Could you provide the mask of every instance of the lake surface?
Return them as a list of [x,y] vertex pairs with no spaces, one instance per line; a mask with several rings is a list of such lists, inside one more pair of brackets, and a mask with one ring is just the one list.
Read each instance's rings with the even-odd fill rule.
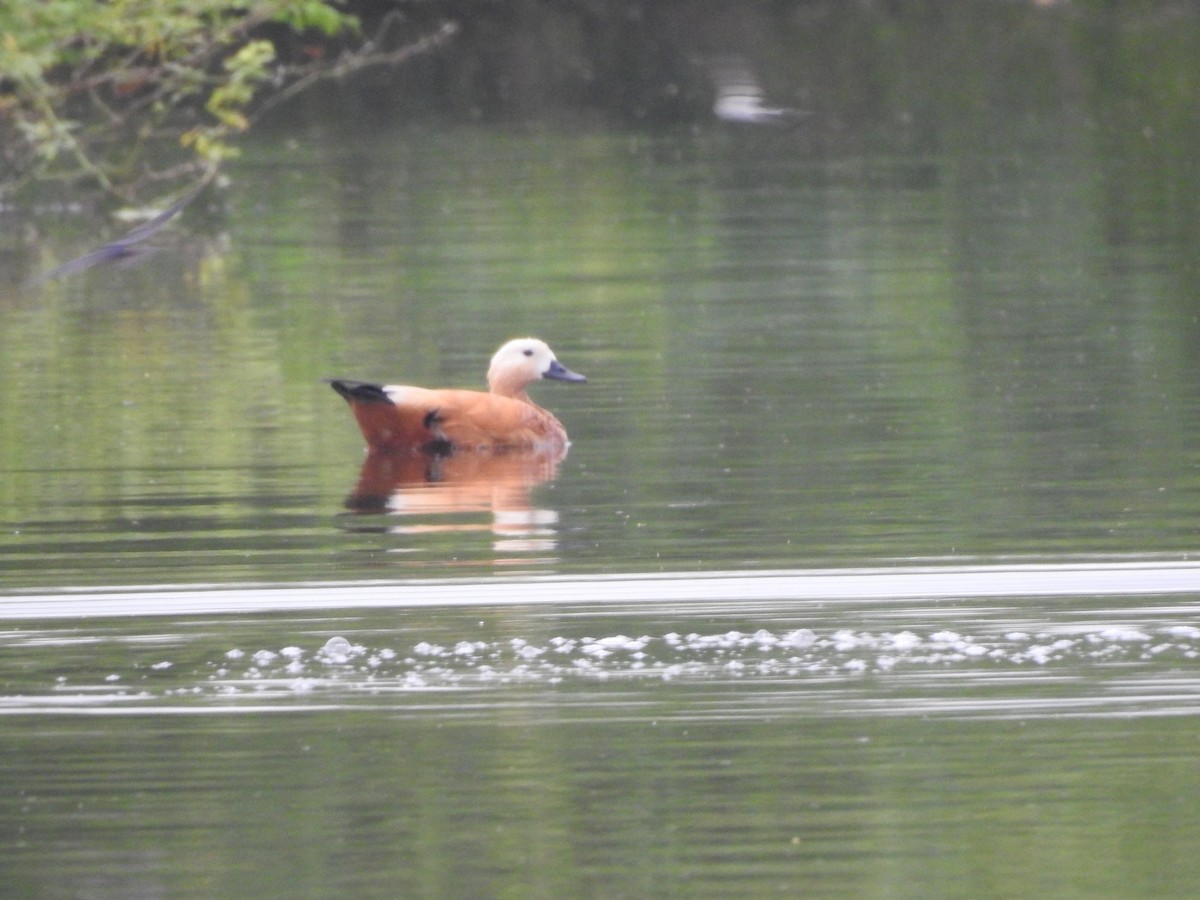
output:
[[[93,247],[103,225],[77,214],[37,218],[38,242],[7,244],[0,298],[0,497],[0,851],[8,896],[1191,896],[1200,888],[1200,728],[1200,384],[1195,125],[1141,69],[1146,37],[1178,33],[1167,18],[1115,31],[1125,56],[1091,55],[1088,17],[1024,9],[1024,31],[988,30],[991,63],[974,65],[967,36],[923,45],[929,21],[900,20],[878,38],[896,51],[875,106],[812,86],[813,116],[787,128],[738,127],[704,119],[668,126],[552,116],[508,122],[439,116],[375,126],[310,110],[258,137],[144,264],[21,288],[22,279]],[[521,333],[542,336],[588,384],[534,386],[572,435],[561,463],[504,457],[481,463],[365,460],[355,422],[323,377],[478,387],[495,346]]]

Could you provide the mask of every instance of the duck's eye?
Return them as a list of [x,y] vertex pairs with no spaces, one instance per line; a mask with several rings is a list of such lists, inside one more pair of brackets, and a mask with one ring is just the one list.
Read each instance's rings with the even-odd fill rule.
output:
[[531,357],[534,355],[534,351],[529,348],[523,349],[523,354],[527,357]]

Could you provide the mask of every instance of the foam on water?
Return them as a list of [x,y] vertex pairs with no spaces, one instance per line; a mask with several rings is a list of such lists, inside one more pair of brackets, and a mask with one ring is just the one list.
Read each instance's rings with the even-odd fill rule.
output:
[[[1125,627],[1086,629],[1072,634],[1012,631],[995,635],[968,635],[946,629],[922,634],[913,630],[873,632],[842,629],[820,634],[808,629],[616,635],[556,636],[541,640],[515,636],[500,640],[416,641],[394,646],[368,646],[336,635],[313,647],[231,648],[207,664],[207,673],[195,684],[164,689],[163,696],[175,694],[262,695],[264,691],[306,693],[322,691],[379,693],[521,683],[559,684],[579,680],[777,679],[891,677],[902,671],[972,672],[1038,670],[1061,666],[1163,663],[1194,666],[1200,658],[1200,630],[1189,626],[1167,626],[1144,630]],[[136,672],[109,675],[110,681],[135,680]],[[169,668],[171,661],[161,661],[151,669]],[[60,680],[55,691],[74,689]]]
[[[0,612],[16,620],[48,612],[45,623],[0,632],[0,646],[37,649],[37,661],[0,701],[0,713],[72,709],[100,714],[105,700],[115,712],[169,708],[188,713],[402,704],[435,691],[475,709],[496,702],[496,688],[540,687],[505,702],[533,702],[549,688],[556,704],[565,695],[561,688],[622,690],[638,704],[669,701],[665,683],[723,694],[723,712],[761,711],[744,697],[788,696],[782,714],[794,713],[796,698],[853,710],[848,698],[873,711],[953,714],[985,705],[1012,715],[1033,710],[1094,709],[1099,702],[1192,715],[1200,713],[1200,565],[1152,562],[1086,565],[914,566],[869,570],[578,579],[519,577],[492,582],[448,582],[133,593],[119,598],[88,592],[49,598],[17,597]],[[365,627],[378,607],[441,609],[405,618],[402,631]],[[163,631],[130,630],[120,623],[136,609],[177,616]],[[304,609],[310,615],[254,619],[256,614]],[[71,612],[79,624],[51,625]],[[1008,697],[982,697],[1002,685]],[[1081,601],[1066,600],[1085,589],[1094,591]],[[423,709],[440,702],[418,699]]]

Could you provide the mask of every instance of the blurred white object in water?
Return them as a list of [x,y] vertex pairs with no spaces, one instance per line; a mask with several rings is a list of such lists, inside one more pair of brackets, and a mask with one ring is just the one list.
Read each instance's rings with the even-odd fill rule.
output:
[[712,60],[708,67],[716,92],[713,111],[717,118],[728,122],[757,124],[782,122],[796,119],[808,114],[799,110],[783,107],[769,107],[764,105],[764,93],[754,74],[741,57],[736,55],[725,55]]

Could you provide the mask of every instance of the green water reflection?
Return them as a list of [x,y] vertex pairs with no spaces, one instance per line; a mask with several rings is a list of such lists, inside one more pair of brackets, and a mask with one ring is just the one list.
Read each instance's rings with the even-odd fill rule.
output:
[[[78,586],[480,577],[517,572],[592,574],[890,564],[901,558],[1177,559],[1194,555],[1200,509],[1197,236],[1196,20],[1183,4],[757,5],[731,39],[760,55],[764,83],[817,113],[795,130],[732,128],[686,112],[705,108],[685,82],[632,96],[626,117],[569,113],[524,95],[508,117],[454,89],[377,111],[369,94],[292,109],[228,168],[232,186],[187,216],[176,240],[137,269],[92,271],[25,292],[20,281],[95,244],[92,224],[0,219],[0,591]],[[175,619],[82,620],[78,635],[43,635],[28,621],[4,631],[0,828],[6,890],[16,896],[768,896],[1192,896],[1198,884],[1193,656],[1084,655],[996,683],[929,664],[923,686],[874,670],[853,684],[860,705],[844,709],[845,681],[693,679],[453,687],[324,708],[324,696],[223,697],[210,677],[247,617],[180,613]],[[325,376],[476,386],[495,346],[520,332],[544,337],[588,385],[535,389],[574,439],[568,459],[514,508],[480,492],[457,508],[405,481],[401,498],[361,504],[362,440]],[[1054,636],[1069,622],[1144,626],[1140,597],[979,599],[995,647],[1022,616]],[[823,608],[821,632],[969,629],[972,613],[942,598],[846,614]],[[326,610],[262,616],[254,647],[314,646],[359,626]],[[879,713],[932,683],[948,709],[995,695],[1013,701],[1011,719]],[[371,613],[377,634],[420,626],[468,641],[484,612]],[[790,609],[774,624],[737,605],[647,632],[800,627]],[[161,660],[176,695],[112,702],[115,692]],[[1196,621],[1189,594],[1162,601],[1153,635]],[[579,609],[530,638],[583,638]],[[518,542],[499,527],[516,508],[534,528]],[[1037,704],[1048,697],[1081,702],[1059,719]],[[676,116],[647,114],[668,97],[681,96]],[[611,631],[650,628],[635,612]],[[535,34],[560,35],[565,16]]]
[[[19,787],[0,802],[8,889],[16,895],[171,896],[289,895],[426,896],[719,896],[781,893],[811,896],[1030,896],[1182,896],[1197,882],[1197,820],[1187,801],[1197,790],[1194,729],[1188,720],[1166,719],[1073,730],[1050,724],[978,724],[826,719],[739,725],[646,718],[623,724],[607,720],[599,697],[595,714],[565,723],[550,709],[506,708],[503,695],[494,696],[485,724],[457,724],[431,717],[344,713],[332,729],[321,715],[109,719],[100,732],[51,719],[8,722],[4,782]],[[73,775],[65,782],[41,763],[49,748]],[[45,846],[56,847],[53,871],[41,865]]]
[[1197,422],[1193,284],[1182,241],[1149,232],[1158,192],[1125,183],[1115,199],[1099,147],[1064,145],[1062,120],[1048,116],[1025,121],[1019,135],[931,154],[878,150],[838,159],[808,152],[792,134],[707,131],[659,134],[508,132],[462,127],[361,134],[352,149],[316,142],[259,145],[235,170],[223,240],[161,254],[137,270],[95,273],[8,298],[1,315],[6,579],[12,584],[350,577],[361,564],[436,572],[449,554],[486,567],[492,546],[459,534],[409,545],[340,527],[342,501],[354,485],[361,441],[342,403],[319,382],[330,375],[474,386],[498,341],[526,331],[545,337],[592,382],[581,390],[539,389],[575,441],[557,482],[538,495],[562,520],[553,566],[568,570],[720,567],[904,556],[1180,552],[1194,548]]

